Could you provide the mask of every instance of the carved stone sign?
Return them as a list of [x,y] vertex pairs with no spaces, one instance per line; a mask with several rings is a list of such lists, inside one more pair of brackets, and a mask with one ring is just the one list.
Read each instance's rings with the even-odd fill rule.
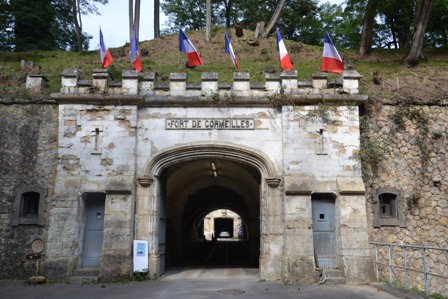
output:
[[168,130],[180,130],[184,129],[195,130],[255,130],[255,120],[252,118],[170,118],[166,120],[166,124],[165,128]]

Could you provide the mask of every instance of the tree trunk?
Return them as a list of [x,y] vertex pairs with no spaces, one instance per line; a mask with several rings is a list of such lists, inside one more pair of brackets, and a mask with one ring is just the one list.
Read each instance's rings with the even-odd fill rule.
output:
[[206,35],[205,40],[206,42],[210,42],[211,40],[211,0],[206,0]]
[[133,0],[129,0],[128,4],[129,6],[129,39],[129,43],[130,45],[132,41],[133,31],[134,23],[134,19],[133,6],[134,8]]
[[366,55],[370,54],[372,48],[373,40],[373,30],[374,20],[376,13],[378,1],[376,0],[368,0],[366,9],[363,20],[363,24],[361,36],[360,55]]
[[160,0],[154,0],[154,38],[156,38],[160,37]]
[[231,12],[233,4],[233,0],[227,0],[229,1],[224,1],[225,9],[225,10],[226,28],[230,28],[231,24]]
[[418,66],[419,61],[422,56],[423,58],[423,48],[424,36],[427,24],[432,10],[433,0],[422,0],[418,10],[417,16],[418,16],[416,25],[410,49],[403,61],[407,67],[414,67]]
[[77,39],[77,49],[79,52],[83,51],[82,29],[82,23],[81,25],[79,21],[78,23],[78,15],[80,20],[81,18],[79,6],[79,0],[73,0],[72,5],[73,18],[73,22],[75,26],[76,35]]
[[265,24],[265,22],[263,21],[261,21],[257,23],[256,29],[254,35],[255,38],[258,38],[260,34],[262,34],[264,30]]
[[137,44],[139,41],[139,29],[140,17],[140,13],[141,1],[139,0],[135,0],[135,7],[134,24],[136,32],[136,38]]
[[269,33],[277,22],[284,7],[286,3],[286,0],[280,0],[269,23],[266,28],[262,35],[263,38],[267,38],[267,37]]

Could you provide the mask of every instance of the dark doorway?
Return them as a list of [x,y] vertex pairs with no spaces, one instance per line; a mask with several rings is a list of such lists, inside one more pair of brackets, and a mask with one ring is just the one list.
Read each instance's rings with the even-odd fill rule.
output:
[[[164,195],[166,212],[166,239],[165,263],[166,269],[178,266],[223,267],[258,267],[260,240],[260,173],[254,168],[231,161],[213,159],[213,163],[203,159],[172,166],[165,169],[161,177],[162,194]],[[214,239],[206,238],[204,234],[204,220],[207,214],[217,209],[234,211],[240,216],[241,230],[244,234],[244,238],[238,238],[237,227],[233,221],[224,216],[220,219],[215,219],[215,226]]]

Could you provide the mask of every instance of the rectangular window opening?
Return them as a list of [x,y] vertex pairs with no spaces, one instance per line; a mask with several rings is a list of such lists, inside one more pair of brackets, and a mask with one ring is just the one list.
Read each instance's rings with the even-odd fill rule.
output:
[[27,192],[22,194],[21,209],[20,217],[29,218],[37,218],[39,213],[39,204],[40,194],[36,192]]

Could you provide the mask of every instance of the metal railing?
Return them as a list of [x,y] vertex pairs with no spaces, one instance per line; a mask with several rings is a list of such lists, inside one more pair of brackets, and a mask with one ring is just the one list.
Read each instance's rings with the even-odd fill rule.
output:
[[[429,276],[438,277],[448,281],[448,248],[443,248],[427,246],[412,245],[388,243],[382,243],[374,242],[369,244],[374,245],[375,251],[375,266],[377,282],[379,282],[379,266],[382,265],[387,267],[389,272],[389,284],[393,285],[393,270],[396,269],[404,270],[405,280],[405,289],[409,291],[410,277],[410,272],[415,272],[423,274],[425,289],[425,298],[429,298],[430,293],[428,280]],[[442,274],[433,272],[430,272],[428,265],[428,251],[432,250],[444,252],[445,258],[445,270]],[[410,267],[409,264],[408,252],[417,250],[421,252],[422,264],[420,269]],[[383,264],[379,263],[378,248],[380,247],[387,247],[387,257],[384,257],[387,263]],[[396,258],[394,261],[394,247],[398,247],[402,249],[402,257],[403,263],[401,264]]]

